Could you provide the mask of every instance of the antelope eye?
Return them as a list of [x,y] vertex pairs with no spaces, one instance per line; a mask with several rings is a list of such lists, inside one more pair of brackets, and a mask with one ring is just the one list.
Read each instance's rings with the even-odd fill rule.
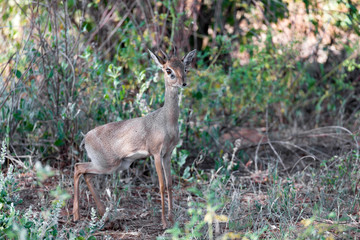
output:
[[188,69],[185,68],[184,71],[186,74],[188,71]]
[[167,68],[166,71],[169,76],[172,72],[171,70]]

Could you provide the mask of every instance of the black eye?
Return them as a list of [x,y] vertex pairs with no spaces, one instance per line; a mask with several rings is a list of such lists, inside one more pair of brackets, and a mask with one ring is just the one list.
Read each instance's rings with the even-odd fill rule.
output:
[[188,69],[185,68],[184,71],[186,74],[188,71]]
[[175,75],[173,73],[170,77],[172,78],[170,79],[174,79],[175,77]]
[[169,76],[172,72],[171,70],[167,68],[166,71]]

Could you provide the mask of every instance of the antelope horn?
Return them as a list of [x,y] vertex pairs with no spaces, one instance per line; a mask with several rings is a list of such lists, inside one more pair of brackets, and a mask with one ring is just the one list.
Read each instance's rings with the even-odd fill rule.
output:
[[162,54],[166,59],[166,61],[169,60],[169,57],[161,48],[160,51]]
[[177,49],[175,45],[173,47],[173,56],[177,56]]

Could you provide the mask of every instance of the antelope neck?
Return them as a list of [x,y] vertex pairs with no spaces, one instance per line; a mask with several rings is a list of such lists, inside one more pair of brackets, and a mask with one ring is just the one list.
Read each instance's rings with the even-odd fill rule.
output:
[[179,112],[179,106],[178,87],[165,86],[165,102],[163,107],[165,115],[167,122],[173,125],[177,125],[178,124]]

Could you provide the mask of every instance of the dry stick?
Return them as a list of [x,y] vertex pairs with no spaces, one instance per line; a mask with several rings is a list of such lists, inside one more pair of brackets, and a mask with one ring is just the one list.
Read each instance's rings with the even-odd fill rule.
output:
[[[155,26],[155,30],[156,32],[155,37],[157,38],[156,41],[157,46],[160,47],[160,40],[162,40],[162,35],[160,39],[160,31],[158,22],[159,18],[155,20],[155,17],[153,9],[151,6],[151,4],[150,0],[147,0],[147,3],[149,7],[149,10]],[[148,29],[151,29],[148,26],[148,22],[145,14],[145,18],[146,24]],[[155,7],[157,7],[156,4],[155,2]],[[142,7],[142,4],[139,5]],[[164,18],[167,19],[167,18],[168,17]],[[150,35],[151,37],[151,34]]]
[[[3,74],[6,68],[9,64],[12,59],[16,54],[15,52],[14,54],[12,54],[5,65],[1,71],[0,76]],[[1,92],[0,94],[1,96]]]
[[216,28],[219,27],[220,29],[220,34],[223,35],[224,33],[224,28],[222,18],[222,10],[223,0],[218,0],[216,1],[215,12],[215,21],[216,27],[215,25],[214,31],[216,31]]
[[68,54],[68,3],[67,5],[68,1],[69,0],[65,0],[64,3],[64,10],[65,14],[64,19],[65,23],[64,21],[65,28],[64,30],[65,32],[65,52],[67,56]]
[[31,169],[27,168],[23,162],[9,155],[7,155],[6,158],[13,162],[14,163],[15,163],[21,167],[29,171],[33,172]]
[[62,52],[59,53],[64,56],[67,60],[68,61],[70,66],[71,66],[72,71],[73,79],[72,89],[74,89],[74,86],[76,81],[75,74],[75,70],[73,65],[71,61],[67,55]]
[[[136,20],[133,16],[134,15],[130,14],[131,21],[132,21],[136,28],[136,30],[141,39],[141,41],[146,47],[146,42],[143,36],[143,32],[141,31],[139,31],[139,26]],[[130,9],[128,8],[126,4],[124,4],[126,9],[129,11],[131,11],[134,6],[134,4],[137,2],[134,2],[132,6],[131,5]]]
[[[39,48],[41,48],[42,52],[41,57],[42,63],[42,67],[44,72],[44,76],[46,76],[46,67],[51,61],[50,57],[53,53],[52,48],[47,42],[44,37],[45,33],[45,32],[42,32],[41,28],[41,24],[40,21],[37,27],[40,43]],[[48,14],[48,16],[45,27],[44,26],[45,31],[48,29],[49,22],[51,22],[51,18],[52,16],[51,14]],[[45,105],[46,103],[49,109],[53,108],[49,105],[53,102],[45,101]],[[40,87],[41,88],[47,81],[47,79],[45,79]],[[48,8],[48,12],[50,13],[50,5],[44,5]],[[51,85],[54,92],[55,92],[55,84],[53,84]],[[37,8],[37,11],[39,11],[39,8]],[[50,51],[51,55],[47,53],[49,53]],[[37,12],[38,14],[39,16],[39,12]]]
[[[309,135],[309,137],[328,137],[335,140],[340,142],[339,144],[345,145],[343,144],[348,144],[352,146],[353,146],[353,142],[348,140],[349,139],[346,139],[340,136],[343,136],[343,134],[333,133],[335,134],[325,134],[313,135]],[[324,146],[326,147],[325,143]]]
[[354,135],[351,131],[346,128],[339,126],[329,126],[325,127],[322,127],[314,129],[307,131],[301,134],[306,134],[311,133],[318,130],[329,129],[338,129],[346,132],[351,136],[352,136],[355,143],[356,149],[356,154],[359,155],[359,142],[358,142],[356,137],[354,137]]
[[170,11],[171,10],[167,9],[166,18],[165,16],[164,21],[162,25],[161,34],[159,38],[161,42],[158,43],[159,48],[160,47],[163,41],[166,30],[166,22],[169,15]]
[[344,131],[348,133],[350,134],[348,135],[352,135],[352,132],[346,128],[339,126],[326,126],[324,127],[320,127],[306,131],[305,131],[300,134],[296,135],[297,136],[306,135],[315,131],[327,129],[339,129]]
[[[11,78],[9,77],[7,77],[0,93],[0,96],[2,96],[6,89],[8,84],[9,84]],[[1,76],[5,70],[7,66],[8,66],[12,59],[15,55],[14,53],[8,60],[1,72],[0,75]],[[9,94],[5,99],[0,106],[0,110],[1,109],[9,97]],[[10,75],[11,77],[11,74]]]
[[[59,65],[60,61],[60,53],[59,34],[59,25],[56,13],[57,11],[57,5],[56,3],[54,4],[53,2],[53,18],[55,26],[54,29],[54,36],[56,36],[55,43],[55,53],[56,51],[55,58],[55,63]],[[54,76],[56,76],[57,87],[56,106],[56,113],[58,117],[60,114],[60,108],[61,84],[61,80],[60,75],[58,71],[54,71]]]
[[197,22],[198,12],[196,6],[197,8],[198,1],[196,0],[194,0],[192,4],[192,9],[191,7],[192,11],[193,23],[192,31],[193,29],[194,41],[194,45],[195,49],[199,49],[197,45],[197,37],[198,39],[197,32],[197,27],[198,29]]
[[[314,87],[318,86],[319,84],[323,82],[333,74],[337,72],[344,63],[349,60],[355,58],[359,55],[359,50],[355,51],[351,54],[351,55],[341,62],[336,66],[329,72],[323,77],[322,77],[320,81],[316,81]],[[310,98],[309,96],[311,93],[311,91],[307,91],[309,92],[306,92],[306,97]],[[299,78],[303,75],[305,71],[299,76]]]
[[[341,138],[337,138],[332,135],[334,134],[319,134],[317,135],[308,135],[308,137],[331,137],[340,141],[341,139],[341,141],[345,141],[347,143],[350,141],[347,141]],[[321,154],[324,155],[329,158],[332,156],[328,154],[313,147],[309,146],[307,147],[312,150],[313,150],[313,151]],[[278,143],[283,144],[281,143],[285,143],[285,141],[279,141]],[[291,143],[290,142],[286,142],[286,144],[291,145]],[[293,145],[295,146],[294,143]],[[325,147],[326,149],[326,146]]]
[[[67,4],[67,0],[65,0],[64,3],[64,22],[60,14],[55,16],[58,17],[60,22],[62,22],[62,23],[64,27],[65,37],[64,36],[65,48],[65,54],[62,51],[58,52],[62,55],[70,55],[68,53],[68,15],[67,8],[68,10]],[[74,90],[73,87],[75,83],[75,76],[73,79],[72,87],[70,88],[68,83],[66,80],[65,85],[67,90],[65,93],[67,96],[67,101],[69,102],[73,102],[73,94]],[[67,78],[67,76],[65,72],[64,73],[64,78]],[[71,62],[70,65],[72,65]],[[68,90],[69,88],[70,90],[70,91]],[[74,70],[73,73],[74,75]]]
[[313,158],[311,159],[316,160],[314,156],[312,155],[306,155],[308,156],[304,156],[297,160],[291,169],[290,172],[292,172],[296,165],[305,158]]
[[221,45],[220,48],[212,61],[209,65],[206,70],[210,69],[211,66],[216,62],[218,58],[221,54],[222,50],[224,46],[225,45]]
[[358,51],[354,51],[354,53],[350,55],[350,56],[340,63],[324,76],[320,81],[316,81],[317,84],[322,82],[328,78],[334,73],[338,70],[339,70],[342,65],[348,60],[355,58],[359,55],[359,51],[357,50]]
[[[44,39],[43,35],[44,35],[41,30],[41,24],[39,20],[39,23],[37,27],[40,42],[40,46],[42,50],[46,53],[45,49],[45,43],[47,43]],[[44,56],[47,54],[41,54],[42,61],[44,73],[45,73],[45,60]],[[50,19],[50,15],[48,15],[48,16],[44,30],[45,28],[47,30]],[[39,16],[39,8],[37,8],[37,13]],[[47,58],[49,57],[47,56],[46,56]],[[48,5],[47,7],[49,8]]]
[[24,11],[24,10],[19,4],[16,0],[14,1],[15,3],[20,9],[25,16],[28,17],[26,13],[26,11]]
[[[289,145],[302,151],[308,154],[309,155],[313,156],[314,158],[315,159],[320,161],[320,159],[310,152],[303,148],[297,145],[290,142],[282,141],[273,141],[273,143],[281,144],[285,145]],[[317,151],[319,152],[324,154],[323,152]]]
[[[43,73],[44,71],[43,75],[46,76],[46,67],[45,69],[46,62],[50,62],[49,57],[49,52],[52,53],[51,48],[48,48],[51,50],[47,50],[48,43],[45,40],[43,36],[44,36],[44,34],[41,30],[41,22],[39,22],[37,26],[35,23],[35,27],[37,30],[40,42],[39,46],[38,47],[37,52],[41,53],[41,55],[36,62],[37,65],[40,61],[42,61]],[[40,86],[39,89],[42,89],[45,84],[47,83],[47,79],[43,78],[45,79],[42,81]],[[50,20],[50,14],[48,14],[48,15],[45,28],[43,29],[48,29],[48,25]],[[44,102],[50,110],[51,109],[50,102],[48,101],[44,101]],[[36,12],[39,17],[39,0],[38,3],[36,10]],[[49,5],[42,4],[45,6],[45,7],[49,9]]]
[[241,160],[242,159],[237,158],[235,155],[237,151],[241,149],[242,148],[239,148],[235,151],[233,151],[232,156],[232,158],[230,162],[230,166],[232,164],[234,159],[236,158],[236,159],[240,166],[244,168],[242,169],[246,172],[251,174],[252,173],[248,168]]
[[[54,49],[54,53],[55,63],[58,64],[59,62],[59,53],[58,34],[57,36],[58,31],[57,18],[55,17],[54,16],[57,11],[56,10],[56,3],[53,3],[49,0],[48,0],[49,10],[48,8],[49,18],[52,24],[51,33],[55,38],[55,40],[53,43],[54,47],[50,49]],[[54,78],[56,81],[51,85],[54,92],[55,97],[54,95],[53,108],[55,113],[55,117],[59,115],[59,111],[60,91],[60,78],[58,73],[57,75],[57,71],[54,71]]]
[[268,132],[268,106],[266,109],[266,134],[268,139],[268,143],[270,147],[277,157],[284,169],[286,169],[286,168],[281,158],[271,143],[270,138]]
[[95,36],[100,30],[101,29],[107,24],[110,19],[111,21],[111,16],[115,10],[115,6],[118,4],[115,4],[109,12],[104,11],[100,20],[99,26],[90,36],[88,40],[85,44],[86,47],[91,41],[92,41]]
[[[85,6],[85,0],[83,0],[82,3],[83,7],[82,12],[82,16],[80,18],[79,26],[80,26],[78,30],[78,34],[75,42],[69,54],[71,55],[75,49],[79,42],[81,33],[81,28],[84,18],[86,7],[85,8],[86,4]],[[84,46],[86,46],[85,44]]]
[[[217,26],[217,22],[215,19],[214,26],[214,27],[211,38],[212,38],[211,47],[212,48],[214,48],[216,44],[217,28],[216,30]],[[219,11],[219,9],[216,8],[216,5],[215,7],[215,16],[219,14],[216,13]],[[222,9],[220,8],[220,12]]]
[[[255,0],[251,0],[251,1],[259,10],[262,14],[265,22],[267,26],[270,26],[270,23],[266,16],[264,11]],[[273,15],[271,11],[269,12]]]
[[105,45],[111,38],[121,26],[128,16],[132,10],[136,3],[136,2],[137,1],[133,2],[131,6],[127,10],[127,11],[123,17],[115,27],[112,32],[111,32],[107,38],[101,45],[99,48],[99,51],[101,51],[101,50]]
[[260,145],[260,142],[261,144],[264,136],[262,134],[261,140],[258,142],[255,154],[254,164],[255,166],[255,172],[258,172],[258,164],[257,166],[258,160],[258,153]]
[[[138,0],[136,0],[137,4],[139,7],[144,17],[146,28],[149,29],[149,24],[147,19],[147,15],[144,9],[144,4],[146,4],[145,1],[142,3]],[[155,26],[156,26],[156,22],[157,22],[155,19],[153,13],[152,16],[153,22],[155,22]],[[151,10],[152,10],[151,5],[147,8]],[[155,36],[158,37],[157,35],[158,35],[156,32]],[[151,37],[151,34],[150,35]]]
[[342,136],[345,134],[339,133],[318,133],[320,134],[313,133],[315,134],[311,134],[306,136],[301,136],[301,137],[318,138],[330,137],[335,139],[338,140],[344,140],[345,142],[349,142],[343,138],[339,137],[336,136]]
[[[0,107],[0,110],[14,91],[15,93],[15,90],[18,84],[22,81],[23,81],[23,76],[27,74],[30,69],[30,68],[31,67],[27,68],[25,72],[24,72],[19,80],[13,88],[9,93],[8,95],[2,103]],[[32,64],[35,58],[35,56],[33,56],[33,57],[30,61],[30,62],[29,66],[30,65]],[[12,75],[11,74],[6,78],[10,80]],[[6,82],[8,81],[7,79]],[[0,95],[1,96],[2,92]]]
[[[34,28],[32,23],[31,27],[29,35],[28,35],[23,48],[22,47],[22,51],[17,54],[16,53],[15,69],[19,69],[17,67],[19,60],[20,54],[21,54],[25,51],[25,47],[29,41],[30,37],[32,34]],[[14,86],[13,84],[13,90],[9,93],[9,97],[12,93],[15,93],[14,88],[15,90],[17,86],[22,80],[24,75],[24,73],[16,84],[16,81]],[[15,0],[16,5],[21,9],[27,18],[27,14],[26,13],[16,1]],[[12,108],[14,108],[14,106],[19,104],[20,103],[19,98],[16,104],[12,100]],[[22,40],[24,38],[25,32],[23,32],[22,36]]]
[[[2,103],[0,107],[0,109],[2,108],[7,101],[11,95],[15,90],[18,84],[22,81],[23,81],[24,76],[26,75],[30,68],[28,68],[22,75],[19,79],[19,80],[15,85],[8,95]],[[4,86],[0,94],[0,97],[4,92],[11,78],[12,74],[11,74],[6,78]],[[30,37],[32,34],[34,27],[35,26],[31,25],[31,29],[29,34],[26,40],[23,48],[22,51],[22,53],[25,49],[26,44],[29,42]],[[13,58],[16,54],[13,54],[9,59],[6,64],[2,70],[0,75],[2,75],[6,68],[10,63]],[[35,58],[35,56],[32,56],[34,57],[30,60],[30,64],[28,65],[31,65]],[[17,69],[17,66],[18,60],[16,60],[16,65],[15,69]]]
[[65,2],[65,45],[66,43],[65,48],[66,53],[64,54],[61,52],[63,55],[68,61],[72,69],[73,76],[73,80],[72,85],[70,90],[71,96],[71,102],[73,102],[73,98],[75,89],[75,81],[76,83],[75,72],[74,67],[72,63],[68,57],[69,55],[70,57],[68,50],[69,46],[68,48],[68,18],[69,20],[68,9],[67,0]]
[[355,95],[355,90],[348,92],[348,95],[342,102],[338,112],[339,112],[340,117],[338,118],[340,118],[338,123],[341,125],[343,125],[344,120],[345,116],[346,105],[351,98]]
[[[352,132],[346,128],[339,126],[326,126],[328,127],[323,127],[317,128],[313,130],[307,131],[310,132],[317,130],[326,129],[328,128],[331,129],[338,129],[346,132],[351,136],[355,135]],[[354,138],[355,145],[358,146],[359,146],[359,144],[356,138]]]
[[353,118],[357,119],[357,117],[356,116],[359,111],[360,107],[360,103],[358,106],[356,106],[350,116],[349,116],[347,121],[351,120],[349,119],[355,119]]
[[175,15],[176,11],[175,6],[173,8],[172,1],[169,0],[168,2],[169,10],[170,8],[170,13],[172,17],[171,28],[170,39],[170,43],[171,43],[175,42],[173,41],[175,32],[176,18],[176,13]]
[[[115,48],[116,45],[117,47],[118,43],[117,41],[113,41],[113,44],[109,47],[107,49],[103,54],[103,56],[107,56],[110,51]],[[129,25],[128,23],[124,29],[122,29],[122,31],[123,33],[127,31],[129,29]]]

